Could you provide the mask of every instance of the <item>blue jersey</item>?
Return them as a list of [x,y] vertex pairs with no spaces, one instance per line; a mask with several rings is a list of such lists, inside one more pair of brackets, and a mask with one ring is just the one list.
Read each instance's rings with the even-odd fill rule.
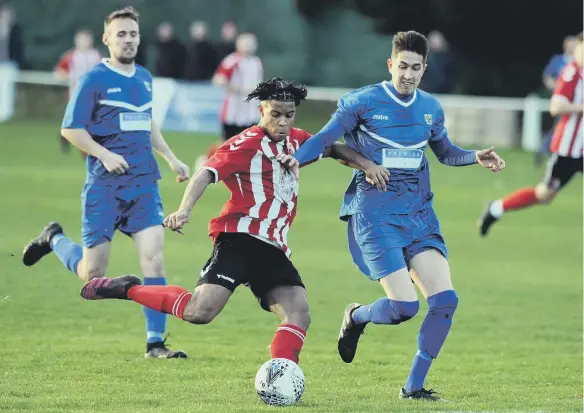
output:
[[152,151],[151,134],[152,108],[152,75],[143,67],[137,65],[134,74],[128,74],[113,67],[105,60],[81,78],[69,101],[61,128],[72,129],[85,129],[95,141],[109,150],[124,157],[130,169],[122,176],[109,173],[98,159],[92,156],[87,156],[87,183],[97,183],[109,185],[141,185],[155,183],[161,176]]
[[411,96],[401,97],[390,82],[383,82],[356,90],[343,96],[338,103],[338,108],[334,116],[346,131],[352,130],[344,136],[345,143],[368,159],[387,167],[391,173],[387,192],[381,192],[367,182],[364,173],[356,170],[345,194],[340,217],[345,218],[356,213],[375,214],[408,214],[431,206],[433,195],[430,184],[429,167],[424,151],[429,141],[436,141],[447,138],[443,111],[438,101],[429,94],[418,89]]

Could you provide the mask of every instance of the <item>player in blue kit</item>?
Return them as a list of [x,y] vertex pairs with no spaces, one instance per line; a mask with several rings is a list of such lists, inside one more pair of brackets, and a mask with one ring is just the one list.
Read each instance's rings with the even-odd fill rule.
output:
[[[177,181],[186,181],[189,177],[189,168],[177,158],[166,143],[158,127],[152,120],[152,76],[146,69],[134,63],[140,40],[138,14],[130,7],[111,13],[105,20],[103,41],[110,51],[110,59],[106,59],[81,78],[68,104],[62,125],[62,136],[78,148],[87,153],[87,177],[82,193],[82,246],[65,236],[60,224],[52,222],[24,248],[23,261],[25,265],[32,266],[52,250],[66,267],[84,281],[104,277],[110,253],[111,242],[116,229],[132,237],[136,246],[146,285],[165,285],[162,251],[164,238],[162,205],[157,182],[160,178],[160,172],[153,154],[153,148],[166,159],[171,169],[178,174]],[[147,331],[147,343],[146,358],[186,358],[183,351],[172,352],[166,346],[163,337],[166,326],[166,314],[144,308]]]
[[426,37],[416,32],[399,32],[394,36],[392,55],[387,64],[393,79],[361,88],[339,98],[337,111],[321,131],[306,142],[293,156],[281,157],[280,161],[297,172],[297,167],[317,159],[325,149],[343,135],[346,144],[374,163],[385,167],[391,172],[386,191],[379,191],[369,182],[361,171],[356,170],[345,194],[340,215],[348,224],[348,244],[355,264],[370,280],[379,281],[387,296],[367,305],[351,304],[346,308],[338,342],[338,351],[344,362],[351,363],[355,355],[359,338],[368,323],[396,325],[411,319],[419,311],[419,303],[412,279],[426,298],[429,308],[418,335],[418,347],[409,376],[400,393],[401,398],[437,400],[436,392],[424,389],[424,382],[433,359],[437,357],[450,329],[458,298],[451,281],[446,248],[432,204],[433,194],[430,187],[429,166],[423,150],[429,145],[441,163],[452,166],[480,165],[496,172],[504,168],[505,163],[491,148],[475,152],[462,149],[450,142],[444,123],[444,113],[438,100],[417,88],[426,68],[426,59],[429,49]]

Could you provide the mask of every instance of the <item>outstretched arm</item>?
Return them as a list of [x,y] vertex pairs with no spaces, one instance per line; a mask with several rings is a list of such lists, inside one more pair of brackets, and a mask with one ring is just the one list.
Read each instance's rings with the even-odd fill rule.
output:
[[304,143],[294,155],[294,158],[302,165],[310,163],[316,160],[323,155],[324,151],[346,133],[351,132],[355,128],[365,112],[366,112],[369,104],[369,94],[362,91],[358,91],[349,93],[341,97],[337,104],[337,109],[327,124],[316,134]]
[[443,164],[451,166],[461,166],[472,165],[477,163],[493,172],[497,172],[501,170],[505,167],[505,162],[494,151],[493,147],[484,150],[474,151],[464,149],[452,143],[448,136],[447,130],[444,124],[444,113],[441,107],[437,114],[437,119],[432,128],[429,145],[439,161]]
[[324,151],[323,157],[329,157],[338,161],[342,164],[351,168],[361,170],[366,174],[366,178],[368,182],[374,185],[381,191],[386,191],[390,174],[387,169],[366,158],[345,144],[335,143]]
[[333,117],[320,131],[305,142],[294,155],[294,158],[302,165],[309,163],[317,159],[324,154],[325,150],[345,134],[345,129],[337,117]]
[[182,229],[190,220],[192,210],[197,202],[201,197],[204,192],[209,185],[214,182],[215,178],[213,173],[207,169],[201,168],[190,180],[185,191],[180,205],[177,211],[166,217],[164,221],[164,226],[176,232],[182,233]]
[[442,139],[435,141],[430,140],[429,145],[436,156],[440,163],[451,166],[463,166],[476,164],[478,160],[476,155],[476,151],[466,150],[452,143],[446,135]]

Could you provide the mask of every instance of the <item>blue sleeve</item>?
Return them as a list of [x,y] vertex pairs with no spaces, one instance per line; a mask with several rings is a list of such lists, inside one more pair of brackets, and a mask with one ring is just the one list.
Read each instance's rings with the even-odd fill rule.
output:
[[553,56],[545,67],[543,73],[544,76],[549,76],[555,79],[558,77],[559,73],[559,68],[561,64],[561,63],[558,56]]
[[448,137],[447,129],[444,124],[444,114],[442,109],[440,108],[438,112],[437,118],[432,128],[431,135],[429,142],[429,146],[436,156],[440,163],[451,166],[462,166],[471,165],[477,163],[476,158],[476,151],[466,150],[452,143]]
[[67,106],[62,124],[62,129],[85,129],[91,120],[97,97],[94,78],[88,75],[86,75],[81,77],[71,96]]
[[331,119],[320,131],[305,142],[294,155],[298,162],[302,165],[309,163],[319,158],[324,152],[326,148],[330,146],[346,133],[352,131],[357,125],[367,107],[367,100],[363,98],[361,94],[349,93],[339,99],[336,112],[333,115]]

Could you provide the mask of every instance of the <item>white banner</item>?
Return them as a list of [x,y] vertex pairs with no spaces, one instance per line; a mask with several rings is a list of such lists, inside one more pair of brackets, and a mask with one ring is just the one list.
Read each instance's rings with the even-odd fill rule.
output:
[[14,112],[15,98],[16,82],[18,74],[17,66],[11,62],[0,62],[0,122],[4,122],[10,119]]

